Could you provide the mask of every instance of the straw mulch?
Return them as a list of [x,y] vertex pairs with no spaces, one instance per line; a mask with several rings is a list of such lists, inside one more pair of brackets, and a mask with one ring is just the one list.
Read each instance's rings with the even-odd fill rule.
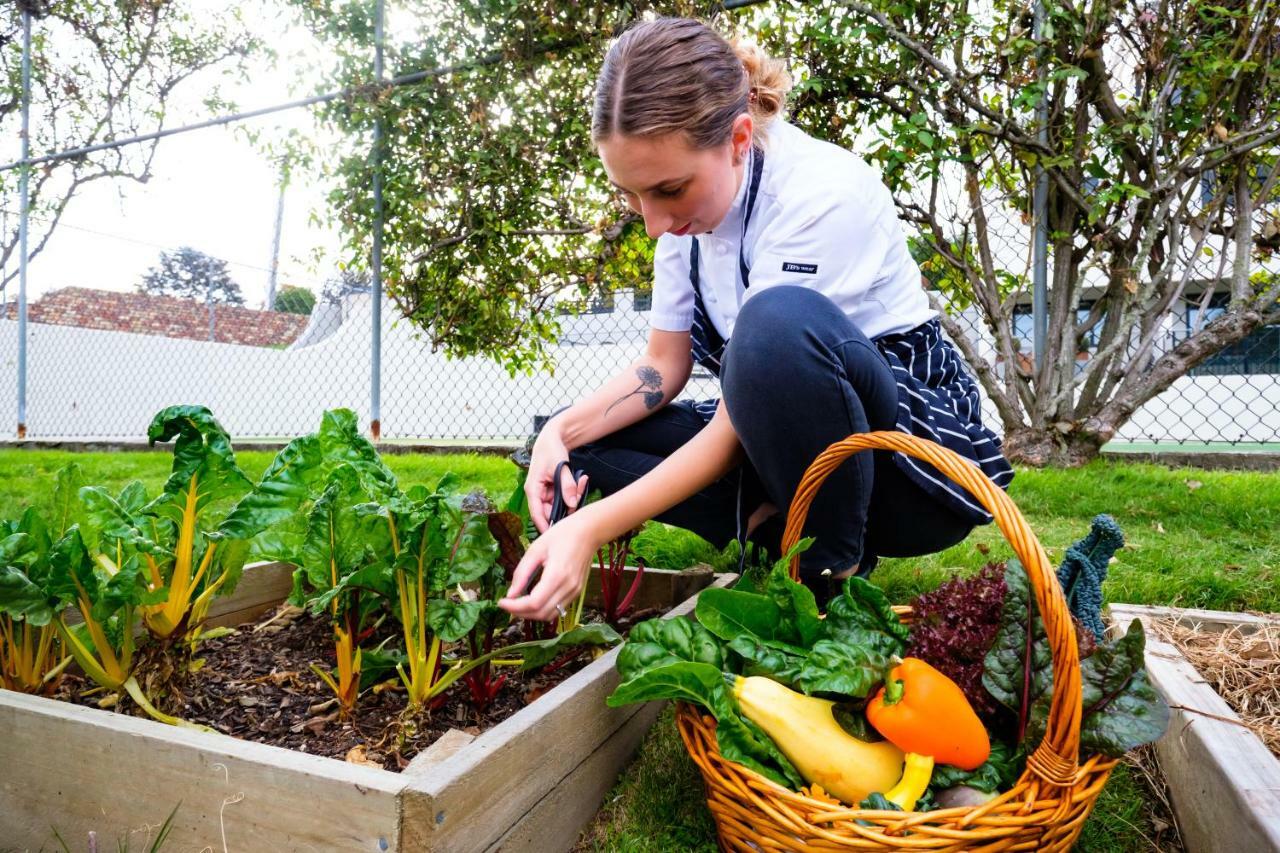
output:
[[1270,625],[1253,632],[1244,632],[1237,626],[1224,631],[1203,630],[1195,624],[1166,621],[1153,626],[1155,633],[1178,646],[1186,657],[1273,753],[1280,757],[1280,625]]

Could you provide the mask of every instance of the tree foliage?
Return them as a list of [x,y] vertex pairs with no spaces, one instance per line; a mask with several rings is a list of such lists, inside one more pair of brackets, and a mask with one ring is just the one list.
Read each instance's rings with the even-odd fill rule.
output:
[[[997,408],[1012,454],[1033,461],[1077,461],[1093,454],[1143,404],[1208,357],[1280,318],[1274,250],[1280,246],[1277,182],[1280,178],[1280,6],[1261,0],[1104,0],[1046,0],[1043,38],[1033,39],[1030,4],[1005,0],[974,6],[966,0],[823,0],[809,3],[766,2],[717,16],[716,26],[752,36],[772,53],[788,58],[797,78],[791,119],[811,133],[854,149],[878,165],[889,182],[947,327]],[[354,256],[367,256],[372,223],[370,131],[376,119],[384,125],[386,290],[410,319],[454,355],[490,353],[515,370],[543,366],[556,330],[553,302],[567,288],[581,295],[645,282],[651,273],[652,243],[608,186],[589,140],[590,89],[609,38],[643,14],[707,14],[693,3],[515,2],[511,0],[418,1],[400,19],[423,22],[394,32],[387,45],[388,75],[451,66],[413,86],[375,87],[330,108],[326,117],[352,140],[332,199]],[[297,1],[302,18],[335,48],[331,82],[368,86],[371,77],[372,3]],[[1049,336],[1039,372],[1021,342],[1014,313],[1030,302],[1031,190],[1040,167],[1047,177],[1050,268]],[[1215,290],[1230,292],[1228,309],[1174,340],[1169,327],[1188,307],[1206,307]],[[972,306],[991,342],[981,341],[950,313]],[[1035,106],[1045,95],[1049,119],[1039,122]]]
[[[182,93],[193,76],[210,69],[232,70],[260,46],[240,21],[238,10],[222,10],[215,19],[191,11],[189,4],[135,0],[110,4],[83,0],[20,0],[0,8],[0,138],[18,140],[21,124],[22,7],[33,13],[32,33],[30,147],[33,158],[151,132],[167,127],[172,98]],[[40,164],[33,169],[30,181],[29,258],[40,255],[74,195],[90,183],[117,180],[148,181],[158,141],[153,141]],[[8,213],[0,232],[0,261],[5,271],[0,286],[17,277],[19,169],[0,171],[0,196]],[[214,85],[206,90],[204,102],[212,111],[228,108]],[[10,149],[17,160],[17,144]]]
[[311,314],[316,303],[316,295],[309,289],[304,287],[285,285],[275,297],[273,309],[279,312],[307,315]]
[[139,286],[139,291],[153,295],[171,296],[195,301],[241,305],[245,302],[239,286],[231,278],[226,261],[210,256],[190,247],[182,247],[172,252],[161,252],[160,263],[145,274]]

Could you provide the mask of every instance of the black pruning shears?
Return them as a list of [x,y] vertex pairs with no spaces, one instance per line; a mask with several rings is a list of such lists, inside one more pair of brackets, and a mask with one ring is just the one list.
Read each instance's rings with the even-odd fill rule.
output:
[[[571,464],[567,459],[557,464],[553,478],[553,500],[548,520],[550,525],[557,523],[569,514],[569,508],[565,500],[562,488],[562,471]],[[584,475],[584,471],[578,470],[573,475],[575,486]]]
[[[558,463],[553,476],[553,499],[548,519],[549,527],[560,521],[570,513],[570,509],[565,500],[562,485],[562,471],[570,464],[568,460],[564,460]],[[525,594],[534,588],[541,578],[542,568],[538,567],[530,578],[525,587]],[[584,475],[584,470],[577,470],[573,477],[576,485]]]

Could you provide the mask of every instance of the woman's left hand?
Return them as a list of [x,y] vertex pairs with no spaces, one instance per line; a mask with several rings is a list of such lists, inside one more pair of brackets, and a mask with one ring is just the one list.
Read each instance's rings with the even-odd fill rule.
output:
[[[585,582],[589,565],[601,544],[589,522],[587,513],[575,512],[553,526],[533,541],[515,570],[508,595],[497,603],[514,616],[549,622],[560,614],[557,605],[566,608],[575,601]],[[537,568],[542,568],[541,577],[530,591],[525,589]]]

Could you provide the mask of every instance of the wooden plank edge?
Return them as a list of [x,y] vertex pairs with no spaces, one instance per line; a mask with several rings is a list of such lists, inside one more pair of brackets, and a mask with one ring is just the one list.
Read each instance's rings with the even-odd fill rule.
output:
[[632,757],[657,719],[664,702],[653,702],[642,706],[635,715],[562,779],[496,842],[488,848],[489,853],[541,853],[570,850],[582,835],[583,829],[600,809],[605,797],[629,765]]
[[1135,617],[1173,621],[1182,624],[1198,625],[1210,631],[1218,631],[1236,627],[1247,633],[1266,627],[1280,627],[1280,614],[1222,611],[1120,603],[1108,606],[1113,613],[1123,613],[1127,622]]
[[[1151,620],[1168,617],[1145,612],[1132,605],[1116,604],[1108,607],[1113,637],[1121,635],[1137,617],[1147,632],[1145,662],[1150,680],[1170,704],[1170,727],[1154,747],[1174,801],[1176,818],[1191,849],[1219,850],[1280,851],[1280,762],[1175,646],[1150,635]],[[1225,618],[1242,614],[1221,613]],[[1248,624],[1228,619],[1228,624]]]
[[[406,780],[403,792],[401,840],[406,849],[434,849],[433,843],[419,840],[435,832],[453,833],[447,809],[439,807],[483,770],[483,764],[492,756],[510,749],[519,738],[543,739],[555,726],[554,716],[563,708],[570,707],[585,694],[609,694],[617,684],[615,661],[619,649],[615,648],[570,677],[533,703],[498,725],[482,733],[474,740],[432,767],[429,776],[415,776]],[[655,702],[615,709],[601,708],[617,721],[608,731],[617,731],[642,709],[649,708],[655,716],[665,703]],[[663,618],[691,616],[696,605],[696,594],[668,613]],[[726,587],[738,578],[735,573],[716,574],[711,586]],[[494,839],[479,838],[473,834],[471,838],[480,850]],[[556,766],[549,762],[539,772],[551,772]],[[550,754],[549,761],[563,760],[567,756]],[[531,802],[522,814],[533,808],[544,795]],[[605,733],[597,743],[608,741],[609,734]],[[419,824],[425,820],[429,822],[427,830]],[[495,827],[494,831],[500,833],[508,827]],[[570,768],[565,767],[557,778],[561,778]]]
[[140,748],[160,743],[225,755],[244,761],[394,794],[403,787],[399,773],[354,764],[326,757],[242,739],[223,734],[167,725],[156,721],[46,698],[0,689],[0,707],[12,708],[16,714],[32,714],[65,721],[68,725],[85,726],[101,731],[104,737],[121,736],[138,740]]

